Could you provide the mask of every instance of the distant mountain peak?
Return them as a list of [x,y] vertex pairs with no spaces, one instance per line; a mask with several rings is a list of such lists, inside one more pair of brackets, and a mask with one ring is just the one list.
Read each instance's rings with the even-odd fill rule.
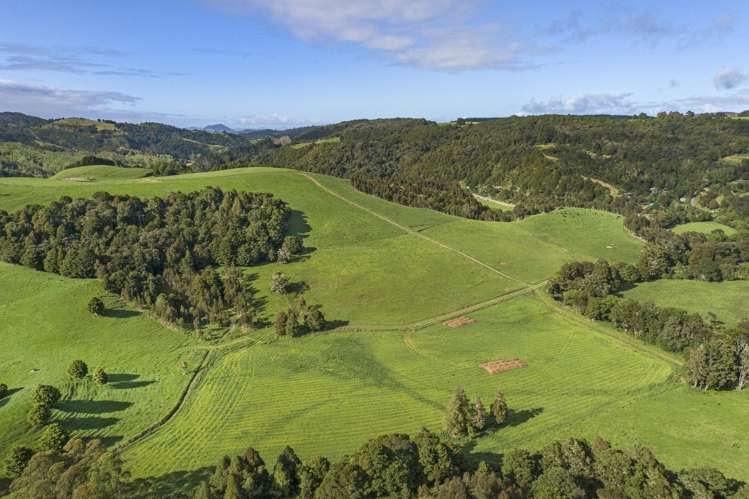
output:
[[236,133],[236,130],[233,129],[222,123],[217,123],[219,124],[215,124],[209,125],[204,127],[203,130],[211,132],[217,132]]

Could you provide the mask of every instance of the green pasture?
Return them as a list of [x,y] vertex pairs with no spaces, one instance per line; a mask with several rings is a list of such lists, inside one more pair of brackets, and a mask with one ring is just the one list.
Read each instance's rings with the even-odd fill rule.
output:
[[[0,262],[0,335],[3,339],[3,347],[0,351],[0,382],[8,385],[12,395],[0,401],[0,457],[3,461],[13,445],[35,446],[40,434],[26,423],[26,416],[32,404],[33,391],[40,384],[50,384],[59,388],[64,396],[53,416],[70,431],[78,435],[104,438],[110,444],[132,436],[166,415],[174,405],[199,360],[200,352],[194,349],[195,343],[185,333],[166,329],[140,312],[121,305],[115,296],[106,296],[98,281],[69,279]],[[110,377],[110,383],[104,386],[95,385],[92,380],[73,381],[65,374],[68,367],[76,358],[87,362],[90,373],[96,367],[103,367]],[[85,309],[88,302],[93,296],[103,296],[108,310],[101,316],[94,316]]]
[[152,174],[152,170],[145,168],[128,168],[106,165],[91,165],[66,169],[61,171],[52,177],[53,180],[65,180],[71,182],[91,182],[105,180],[114,180],[137,179],[146,177]]
[[[476,460],[489,453],[501,453],[515,447],[537,448],[552,440],[574,435],[591,438],[600,435],[628,448],[635,442],[649,445],[671,467],[713,465],[736,477],[748,478],[749,424],[741,417],[748,401],[746,394],[705,394],[693,392],[677,382],[679,369],[675,359],[570,313],[559,313],[543,299],[528,295],[469,315],[477,322],[454,330],[441,324],[416,332],[336,332],[297,339],[271,340],[225,356],[211,369],[176,418],[159,431],[124,453],[136,476],[158,476],[214,464],[224,454],[239,453],[248,446],[254,446],[271,462],[288,443],[304,458],[322,454],[334,459],[352,451],[371,436],[389,432],[416,432],[423,426],[439,431],[447,402],[457,387],[464,387],[471,397],[479,396],[488,404],[498,389],[506,395],[514,412],[508,424],[478,439],[470,450]],[[527,367],[492,375],[479,368],[481,362],[518,357],[528,363]]]
[[717,222],[709,221],[702,222],[692,222],[678,225],[673,228],[673,232],[680,234],[687,232],[698,232],[700,233],[709,234],[716,230],[722,230],[727,235],[732,235],[738,232],[734,228]]
[[651,301],[661,306],[680,308],[693,312],[699,313],[709,320],[711,312],[720,320],[731,326],[743,320],[749,320],[749,281],[738,281],[708,282],[692,280],[664,279],[651,282],[642,283],[623,294],[627,297],[641,301]]

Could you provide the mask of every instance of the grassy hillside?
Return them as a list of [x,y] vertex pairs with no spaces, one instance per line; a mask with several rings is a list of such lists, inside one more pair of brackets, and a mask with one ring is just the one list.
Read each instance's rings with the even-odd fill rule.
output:
[[[0,263],[0,333],[4,346],[0,351],[0,381],[8,385],[13,394],[0,402],[0,460],[16,444],[35,445],[39,434],[30,430],[25,418],[32,404],[33,390],[40,384],[52,384],[61,390],[64,398],[54,416],[63,420],[66,428],[81,435],[101,437],[112,443],[132,436],[168,413],[189,379],[180,366],[185,361],[188,371],[196,367],[200,353],[186,334],[166,329],[139,312],[123,306],[112,296],[104,298],[108,309],[103,316],[95,317],[85,307],[91,297],[104,295],[99,283],[92,280],[74,280]],[[84,360],[91,370],[100,365],[110,374],[110,384],[100,387],[89,381],[72,382],[66,374],[67,367],[76,359]]]
[[[125,457],[135,464],[136,475],[157,475],[180,469],[213,464],[224,453],[239,452],[251,443],[265,456],[275,456],[289,443],[305,458],[319,454],[337,457],[353,450],[370,436],[393,431],[414,432],[424,425],[439,431],[447,401],[458,386],[489,403],[497,389],[506,394],[515,413],[507,426],[476,441],[475,453],[500,453],[517,446],[538,447],[555,438],[579,435],[591,438],[601,435],[623,445],[639,442],[649,445],[671,466],[713,465],[745,479],[748,460],[743,450],[749,443],[744,423],[735,424],[747,401],[746,394],[732,394],[721,398],[721,411],[708,408],[716,396],[693,393],[670,381],[678,367],[664,355],[617,335],[602,334],[577,316],[558,313],[540,299],[528,295],[470,315],[477,322],[454,330],[440,324],[418,332],[333,333],[293,340],[276,340],[225,356],[207,375],[195,394],[169,425],[126,452]],[[515,356],[527,362],[528,367],[491,375],[479,368],[478,363]],[[715,446],[716,441],[731,442],[735,447]],[[700,447],[699,455],[689,451]]]
[[[279,270],[287,273],[294,282],[307,284],[311,288],[307,298],[324,305],[328,317],[360,326],[398,325],[417,321],[475,304],[550,277],[564,261],[582,258],[615,258],[602,242],[586,241],[592,226],[602,240],[624,249],[618,259],[634,259],[640,243],[626,234],[618,217],[589,210],[577,210],[541,215],[534,222],[498,223],[469,221],[423,209],[408,208],[357,192],[345,180],[318,175],[305,175],[294,171],[265,168],[251,168],[201,174],[145,178],[128,181],[110,179],[87,183],[53,179],[0,178],[0,209],[13,210],[32,202],[45,203],[64,195],[75,197],[89,196],[98,191],[153,196],[177,190],[188,191],[211,185],[224,188],[271,192],[288,202],[294,211],[295,232],[306,235],[304,245],[312,250],[307,259],[286,265],[271,264],[253,269],[260,290],[265,294],[272,273]],[[284,297],[269,296],[268,312],[286,306]],[[547,226],[557,223],[569,223],[557,233],[550,233]],[[553,221],[543,223],[545,216]]]
[[747,305],[749,298],[749,281],[740,281],[708,282],[688,280],[660,280],[652,282],[641,283],[634,288],[625,292],[625,296],[642,301],[652,301],[659,305],[681,308],[707,316],[711,312],[728,325],[734,325],[742,320],[749,320],[749,309]]
[[[322,304],[327,318],[349,324],[350,328],[303,338],[277,340],[267,329],[223,346],[211,346],[209,361],[174,418],[149,437],[127,448],[125,456],[137,476],[156,475],[212,464],[221,456],[254,445],[269,459],[289,443],[304,457],[319,454],[337,458],[379,432],[416,431],[423,425],[438,430],[447,400],[458,385],[489,403],[496,390],[503,390],[516,412],[508,426],[479,440],[473,451],[497,453],[516,446],[533,447],[573,434],[592,438],[599,434],[627,447],[636,441],[651,445],[670,466],[714,465],[739,478],[747,478],[747,429],[739,417],[747,401],[746,394],[697,394],[675,382],[679,360],[560,308],[541,296],[509,294],[551,277],[565,261],[585,259],[635,260],[641,243],[626,233],[618,216],[590,210],[566,209],[511,223],[478,222],[391,203],[355,191],[347,180],[280,169],[256,168],[169,177],[121,178],[119,172],[95,169],[95,180],[0,178],[0,209],[15,210],[28,203],[48,203],[62,196],[85,197],[99,191],[148,197],[210,186],[273,193],[290,204],[292,231],[302,235],[309,252],[300,260],[286,265],[268,264],[251,269],[267,317],[288,306],[287,297],[269,294],[270,275],[281,269],[295,283],[308,285],[307,302]],[[0,381],[22,389],[0,404],[0,424],[13,429],[0,436],[0,446],[34,441],[36,434],[26,432],[25,419],[33,386],[40,382],[59,384],[67,395],[61,416],[71,430],[122,442],[150,426],[174,407],[189,378],[180,363],[193,370],[207,347],[151,321],[143,314],[123,307],[101,318],[85,312],[86,301],[102,292],[98,282],[72,280],[3,264],[0,273],[0,332],[13,340],[11,348],[0,353]],[[116,374],[111,386],[99,388],[84,382],[71,384],[63,372],[76,357]],[[457,329],[447,328],[435,317],[488,301],[505,302],[469,314],[477,322]],[[527,361],[528,367],[491,376],[477,366],[482,362],[515,356]],[[436,325],[415,331],[404,326],[431,319]],[[731,442],[728,451],[714,442]],[[688,452],[697,446],[705,452]]]
[[721,230],[728,235],[732,235],[736,233],[736,229],[717,222],[708,221],[704,222],[694,222],[678,225],[672,229],[675,233],[696,232],[708,234],[715,230]]
[[136,179],[149,176],[153,173],[150,169],[142,168],[127,168],[105,165],[91,165],[66,169],[61,171],[51,178],[55,180],[62,180],[82,182],[87,182],[107,180],[117,180]]

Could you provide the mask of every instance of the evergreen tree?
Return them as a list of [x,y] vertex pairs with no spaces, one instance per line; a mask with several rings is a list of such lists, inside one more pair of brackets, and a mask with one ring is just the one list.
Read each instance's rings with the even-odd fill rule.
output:
[[3,383],[0,383],[0,399],[1,399],[5,398],[8,394],[9,390],[7,385]]
[[445,417],[443,426],[446,433],[453,437],[464,437],[468,435],[471,424],[471,410],[470,403],[463,389],[459,387],[449,404]]
[[27,420],[32,427],[40,427],[46,425],[50,420],[52,415],[50,406],[44,404],[34,403],[31,408],[27,416]]
[[94,370],[92,378],[95,383],[101,385],[107,384],[108,380],[108,376],[104,369],[99,367]]
[[286,316],[287,317],[286,324],[286,335],[293,337],[298,335],[300,331],[298,320],[298,315],[296,311],[292,309],[288,309]]
[[287,327],[288,317],[285,311],[280,311],[277,315],[274,323],[275,325],[276,334],[279,336],[285,336],[287,333]]
[[291,447],[287,446],[278,458],[273,471],[273,477],[277,488],[284,497],[295,497],[299,494],[300,480],[300,471],[303,464]]
[[33,397],[34,403],[45,406],[50,407],[54,406],[59,400],[61,396],[60,391],[56,387],[48,385],[39,385],[36,389]]
[[504,423],[507,419],[509,415],[509,409],[508,405],[504,396],[501,392],[497,392],[494,400],[491,407],[491,414],[494,420],[494,424],[500,425]]
[[59,423],[51,423],[46,426],[43,431],[40,440],[40,445],[41,449],[51,451],[61,451],[69,439],[69,435],[65,431]]
[[82,379],[86,377],[88,373],[88,366],[81,360],[76,360],[71,363],[68,369],[69,376],[75,379]]
[[485,408],[480,398],[477,398],[473,408],[470,429],[474,434],[479,434],[486,428],[487,424],[487,413]]

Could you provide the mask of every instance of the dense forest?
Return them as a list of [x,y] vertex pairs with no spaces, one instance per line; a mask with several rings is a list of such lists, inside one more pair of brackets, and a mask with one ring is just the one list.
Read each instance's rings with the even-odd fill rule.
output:
[[305,136],[296,137],[295,145],[270,149],[254,160],[259,163],[290,167],[347,177],[358,175],[379,179],[392,178],[460,184],[473,190],[517,205],[516,214],[521,216],[560,206],[578,206],[600,208],[625,213],[650,209],[654,211],[695,206],[704,208],[702,216],[713,217],[712,210],[731,220],[749,217],[749,199],[745,196],[749,184],[749,122],[721,114],[702,115],[665,113],[657,117],[595,116],[547,116],[515,117],[473,122],[462,121],[443,125],[422,120],[401,119],[352,122],[319,131],[316,137],[337,136],[339,141],[300,142]]
[[[0,149],[0,175],[45,175],[43,160],[57,160],[61,151],[108,157],[126,166],[150,166],[159,174],[214,170],[259,164],[293,168],[356,179],[356,184],[367,192],[405,204],[428,207],[467,217],[506,219],[510,216],[520,217],[562,206],[594,207],[627,214],[644,213],[654,216],[673,211],[691,220],[717,219],[739,227],[749,218],[749,122],[724,113],[700,114],[673,112],[649,116],[569,116],[553,115],[472,120],[441,124],[421,119],[360,120],[330,125],[248,135],[189,130],[151,123],[139,125],[75,119],[50,121],[14,113],[0,113],[0,144],[15,144],[13,154]],[[471,191],[517,205],[513,214],[490,215],[467,198]],[[404,193],[402,186],[418,183],[418,194]]]
[[45,440],[43,449],[36,453],[26,448],[15,448],[7,468],[12,473],[10,489],[15,498],[57,497],[61,499],[91,497],[154,497],[153,486],[169,492],[170,497],[191,497],[198,499],[298,498],[303,499],[366,499],[379,497],[465,499],[514,498],[558,499],[591,497],[620,498],[747,498],[749,491],[744,484],[726,477],[718,470],[707,468],[673,471],[664,466],[648,448],[639,446],[630,451],[619,450],[601,438],[591,442],[575,438],[553,442],[536,452],[517,448],[502,455],[487,455],[476,465],[453,444],[426,429],[413,436],[402,434],[383,435],[366,442],[358,451],[333,463],[321,456],[302,461],[291,447],[286,447],[271,467],[254,448],[248,448],[243,454],[223,457],[213,469],[210,477],[198,485],[191,495],[178,492],[185,484],[159,482],[160,478],[130,481],[121,457],[110,452],[97,440],[68,439],[64,433]]
[[[287,260],[302,249],[299,237],[286,234],[290,211],[286,204],[269,194],[230,191],[208,188],[188,194],[174,193],[164,198],[147,199],[98,193],[91,199],[73,199],[64,197],[46,207],[30,205],[12,214],[0,211],[0,260],[75,278],[101,278],[108,290],[117,293],[130,302],[149,307],[161,319],[181,326],[196,327],[205,322],[224,324],[235,320],[250,327],[258,318],[251,283],[236,267],[245,267],[268,261]],[[219,265],[225,268],[223,274],[215,270]]]

